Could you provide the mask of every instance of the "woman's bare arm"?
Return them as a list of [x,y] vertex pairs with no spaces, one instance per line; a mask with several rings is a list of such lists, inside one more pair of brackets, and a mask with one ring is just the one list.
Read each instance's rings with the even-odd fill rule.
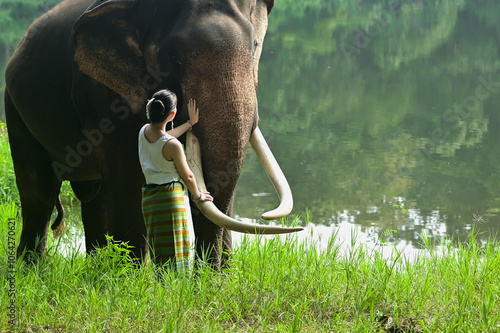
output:
[[208,192],[200,192],[197,186],[195,177],[188,165],[187,162],[182,145],[178,140],[169,140],[163,147],[162,151],[163,155],[167,160],[171,161],[173,160],[179,174],[181,178],[187,186],[192,195],[193,201],[213,201],[213,199]]

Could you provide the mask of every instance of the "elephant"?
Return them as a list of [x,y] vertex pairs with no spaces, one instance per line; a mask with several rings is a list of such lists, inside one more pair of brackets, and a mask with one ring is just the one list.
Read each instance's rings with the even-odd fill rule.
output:
[[[261,216],[268,221],[290,214],[293,204],[290,188],[258,128],[259,119],[257,98],[258,66],[273,0],[94,0],[65,0],[32,23],[10,59],[6,69],[5,109],[9,139],[22,210],[22,231],[17,252],[19,257],[26,251],[40,254],[45,251],[52,211],[56,208],[59,213],[51,229],[59,229],[65,216],[59,195],[62,181],[69,181],[73,191],[81,203],[81,212],[87,253],[105,244],[108,234],[131,245],[133,257],[143,258],[146,247],[146,231],[141,209],[141,188],[144,183],[137,152],[139,130],[146,121],[145,106],[148,98],[157,90],[168,89],[177,94],[179,111],[173,121],[178,124],[188,120],[187,103],[190,97],[196,100],[200,111],[199,121],[188,135],[179,138],[189,146],[188,159],[214,198],[213,205],[190,202],[196,239],[196,253],[218,268],[230,259],[232,246],[230,230],[253,233],[283,233],[299,231],[303,228],[281,227],[242,223],[231,217],[235,190],[249,142],[255,148],[281,199],[278,209]],[[189,151],[197,151],[197,157],[189,157]]]

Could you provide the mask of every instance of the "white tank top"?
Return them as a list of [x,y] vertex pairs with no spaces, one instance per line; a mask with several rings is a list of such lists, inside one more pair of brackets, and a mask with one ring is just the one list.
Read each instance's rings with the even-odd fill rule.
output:
[[150,124],[146,124],[140,129],[138,142],[139,150],[139,157],[142,171],[146,179],[146,184],[159,184],[157,185],[168,183],[174,181],[180,181],[180,177],[173,161],[168,161],[163,155],[162,151],[163,147],[169,140],[174,139],[174,137],[168,134],[161,137],[153,143],[149,142],[145,135],[145,128]]

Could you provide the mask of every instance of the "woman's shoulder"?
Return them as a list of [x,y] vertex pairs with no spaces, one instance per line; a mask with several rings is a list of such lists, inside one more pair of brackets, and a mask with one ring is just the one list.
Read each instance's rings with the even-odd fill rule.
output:
[[147,123],[143,125],[139,131],[139,136],[144,135],[142,134],[146,131],[144,130],[150,125]]
[[160,140],[165,143],[173,141],[173,142],[178,141],[175,137],[165,132],[161,137]]
[[162,153],[163,155],[167,161],[171,161],[175,159],[179,155],[183,154],[183,150],[182,145],[175,137],[171,137],[173,138],[165,142],[162,149]]
[[162,138],[164,142],[164,147],[172,147],[170,148],[178,147],[182,147],[182,145],[179,140],[178,140],[174,137],[170,135],[167,134],[162,137]]

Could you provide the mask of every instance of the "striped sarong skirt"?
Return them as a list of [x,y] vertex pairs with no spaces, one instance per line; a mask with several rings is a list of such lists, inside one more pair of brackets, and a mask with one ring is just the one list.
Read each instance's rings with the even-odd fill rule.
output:
[[142,187],[142,209],[147,231],[148,245],[151,259],[156,263],[162,265],[167,263],[174,264],[177,270],[184,271],[189,268],[190,244],[186,207],[184,199],[185,193],[183,184],[179,181],[175,181],[170,183],[160,185],[152,184],[147,184]]

